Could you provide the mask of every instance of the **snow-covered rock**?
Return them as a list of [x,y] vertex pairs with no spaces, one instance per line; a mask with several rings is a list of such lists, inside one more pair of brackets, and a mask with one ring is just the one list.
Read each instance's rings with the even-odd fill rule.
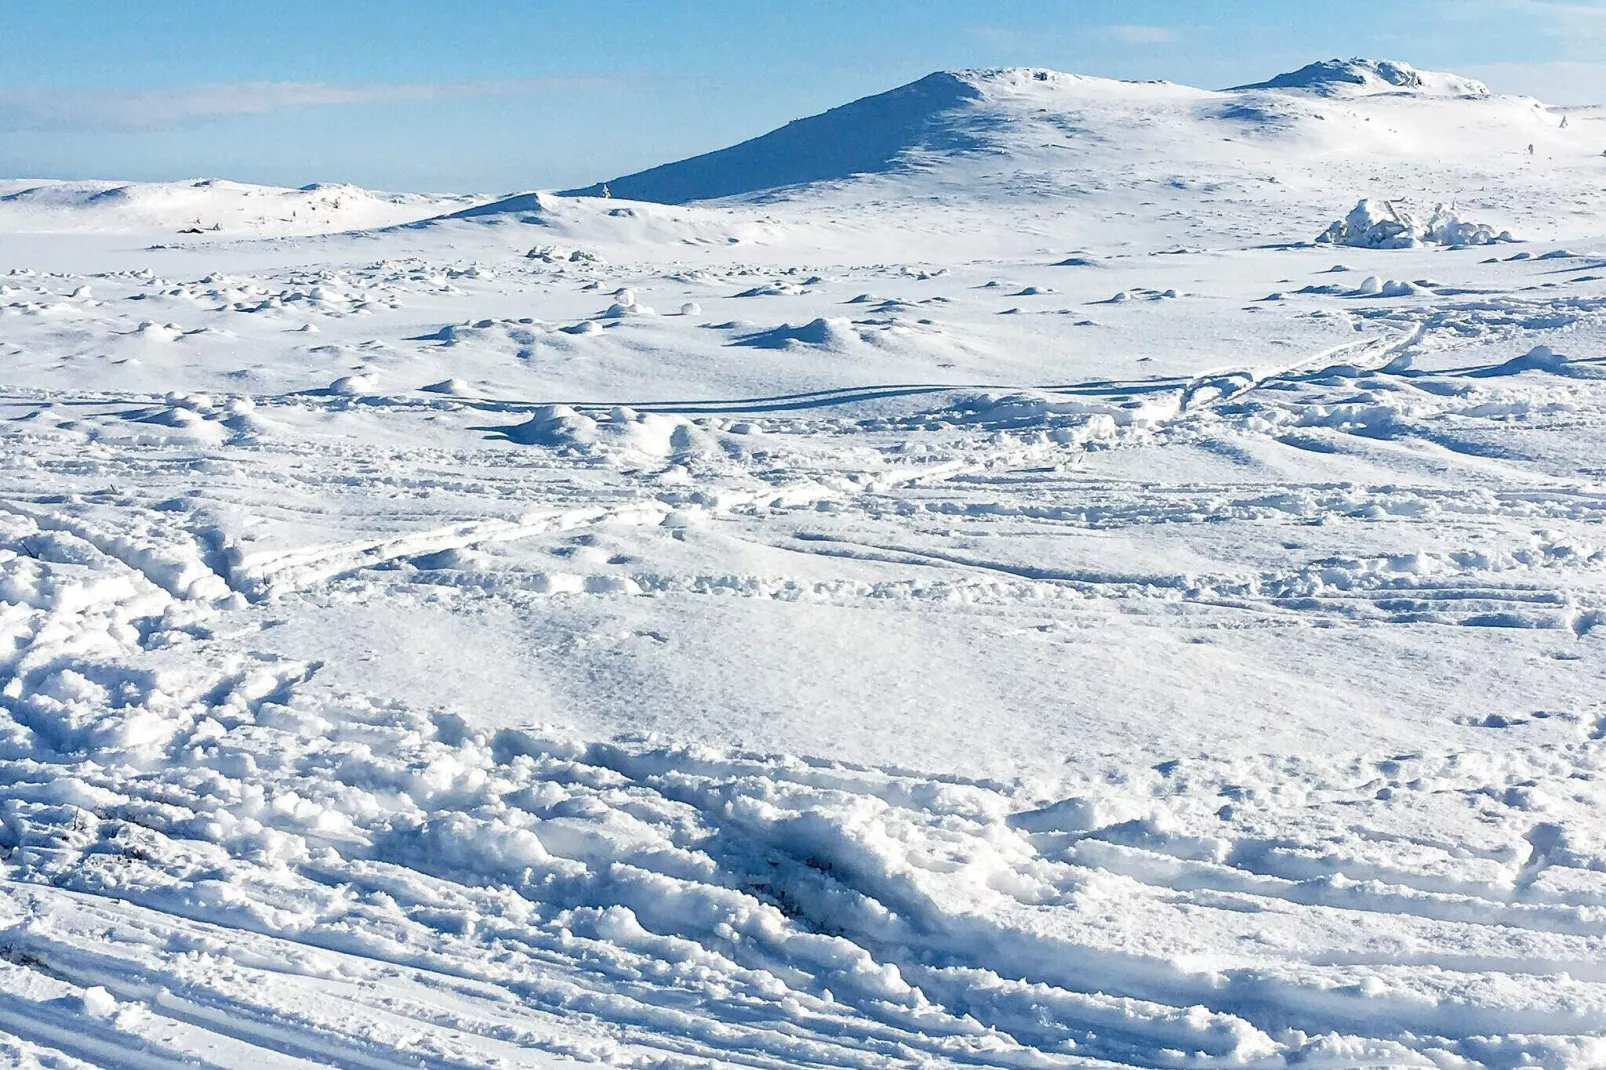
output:
[[1294,71],[1281,74],[1262,82],[1236,87],[1240,90],[1265,89],[1307,91],[1324,96],[1355,96],[1382,93],[1409,93],[1436,96],[1483,98],[1490,96],[1490,90],[1484,83],[1458,75],[1418,70],[1409,64],[1397,61],[1358,58],[1348,60],[1334,59],[1315,62]]

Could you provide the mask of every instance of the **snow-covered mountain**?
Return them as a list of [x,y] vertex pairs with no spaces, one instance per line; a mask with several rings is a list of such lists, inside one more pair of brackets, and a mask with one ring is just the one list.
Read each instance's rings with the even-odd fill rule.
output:
[[1536,140],[1550,152],[1555,121],[1532,99],[1493,97],[1481,83],[1392,61],[1332,60],[1234,90],[1209,91],[1163,82],[1125,82],[1026,67],[938,72],[905,86],[816,115],[734,146],[566,192],[593,195],[669,203],[745,197],[811,197],[846,181],[865,196],[881,196],[902,177],[920,176],[906,187],[913,193],[961,187],[980,197],[1038,194],[1075,196],[1144,168],[1178,174],[1189,164],[1196,181],[1264,177],[1268,168],[1296,161],[1372,160],[1437,166],[1448,157],[1464,161],[1481,154],[1523,151]]

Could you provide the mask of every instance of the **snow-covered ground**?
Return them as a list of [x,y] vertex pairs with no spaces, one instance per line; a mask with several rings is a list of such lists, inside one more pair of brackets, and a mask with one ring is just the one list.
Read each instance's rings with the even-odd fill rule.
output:
[[[1606,112],[1554,109],[1395,65],[1329,64],[1228,93],[1019,70],[944,73],[715,155],[612,181],[602,196],[412,197],[333,187],[6,182],[0,197],[0,1064],[24,1066],[653,1067],[1582,1067],[1606,1065]],[[1365,198],[1361,231],[1407,218],[1381,249],[1315,241]]]

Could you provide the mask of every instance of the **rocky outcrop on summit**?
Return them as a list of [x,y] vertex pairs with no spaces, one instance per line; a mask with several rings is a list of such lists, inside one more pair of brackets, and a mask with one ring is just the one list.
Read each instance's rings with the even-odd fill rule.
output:
[[1483,83],[1453,74],[1418,70],[1409,64],[1396,61],[1355,58],[1349,60],[1333,59],[1312,63],[1295,71],[1284,73],[1266,81],[1237,87],[1233,91],[1256,90],[1305,90],[1325,96],[1363,95],[1390,92],[1404,92],[1453,97],[1488,97],[1491,91]]

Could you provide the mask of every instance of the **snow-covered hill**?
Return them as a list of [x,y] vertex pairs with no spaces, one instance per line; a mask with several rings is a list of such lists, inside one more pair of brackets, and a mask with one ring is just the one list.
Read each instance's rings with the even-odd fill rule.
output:
[[[1525,154],[1529,143],[1566,169],[1600,153],[1600,146],[1557,135],[1559,121],[1534,100],[1492,96],[1480,82],[1387,61],[1327,61],[1258,84],[1216,93],[1163,82],[1135,83],[1021,68],[944,72],[789,125],[733,147],[610,180],[606,188],[615,197],[670,203],[727,198],[817,198],[847,182],[842,198],[885,197],[901,191],[981,198],[1036,196],[1079,198],[1123,184],[1146,183],[1161,195],[1167,182],[1217,185],[1275,181],[1303,186],[1349,184],[1371,167],[1420,168],[1440,179],[1450,168],[1496,168],[1495,158]],[[602,183],[570,193],[597,195]]]
[[212,178],[178,182],[38,181],[13,179],[0,181],[0,233],[122,232],[127,233],[212,234],[231,239],[246,236],[314,234],[388,226],[454,211],[477,200],[473,197],[383,193],[345,184],[315,184],[296,189],[246,184]]
[[[888,92],[856,101],[817,116],[797,120],[780,129],[736,146],[616,179],[607,184],[614,197],[671,203],[717,198],[889,170],[908,164],[911,153],[922,152],[942,154],[984,149],[988,143],[979,137],[964,105],[982,99],[983,92],[970,72],[939,72]],[[578,195],[601,195],[603,183],[568,192]]]
[[1606,188],[1599,109],[1553,110],[1392,63],[1329,64],[1228,93],[1015,69],[938,75],[596,198],[529,193],[497,202],[202,184],[9,183],[0,204],[0,1067],[622,1068],[719,1070],[1589,1068],[1606,1065]]

